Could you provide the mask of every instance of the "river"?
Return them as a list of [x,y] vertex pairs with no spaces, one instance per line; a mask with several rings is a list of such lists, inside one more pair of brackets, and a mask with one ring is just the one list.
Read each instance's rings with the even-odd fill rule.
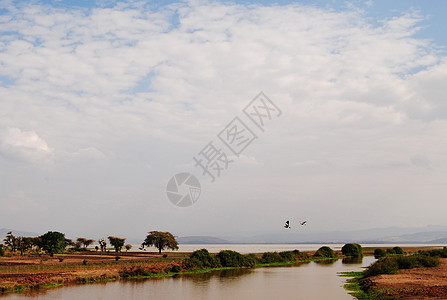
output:
[[361,262],[347,263],[341,260],[321,262],[312,262],[280,267],[270,267],[251,269],[224,270],[201,274],[189,274],[165,278],[138,280],[123,280],[116,282],[100,283],[72,286],[21,294],[16,294],[5,297],[5,299],[24,299],[30,297],[34,299],[151,299],[159,300],[182,299],[186,300],[211,299],[228,299],[232,300],[245,299],[353,299],[343,288],[343,284],[346,278],[337,276],[337,272],[350,271],[357,271],[373,262],[374,258],[366,255]]

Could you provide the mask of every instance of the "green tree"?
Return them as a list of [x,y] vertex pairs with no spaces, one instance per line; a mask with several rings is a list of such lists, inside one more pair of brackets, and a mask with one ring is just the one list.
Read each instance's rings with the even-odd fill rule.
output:
[[65,234],[59,232],[55,232],[49,231],[43,235],[42,235],[38,238],[40,238],[38,242],[39,244],[38,246],[42,249],[47,252],[52,256],[57,253],[62,253],[64,250],[66,246],[65,239]]
[[17,249],[17,237],[14,236],[11,231],[9,232],[8,232],[4,240],[6,247],[7,247],[13,252],[15,252]]
[[112,236],[109,236],[108,238],[111,245],[115,248],[115,252],[120,252],[122,248],[124,245],[126,239],[125,238],[121,238]]
[[142,244],[142,249],[146,246],[148,247],[152,246],[156,247],[159,251],[159,255],[163,249],[179,250],[178,249],[178,243],[173,235],[168,232],[152,231],[150,232],[149,232],[146,238]]
[[34,244],[34,238],[30,237],[17,237],[17,250],[19,250],[21,255],[23,255],[23,253],[31,249],[33,249],[32,248]]

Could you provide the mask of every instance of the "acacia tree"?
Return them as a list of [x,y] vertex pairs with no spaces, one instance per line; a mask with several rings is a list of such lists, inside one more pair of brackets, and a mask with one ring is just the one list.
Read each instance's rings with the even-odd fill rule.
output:
[[85,248],[86,250],[88,246],[89,246],[95,242],[95,240],[91,239],[81,238],[77,238],[77,241],[76,239],[78,246],[79,244],[79,249],[81,244],[82,245],[83,245],[84,250]]
[[132,245],[131,244],[127,244],[124,246],[126,250],[126,255],[127,253],[132,247]]
[[146,237],[146,238],[142,244],[142,249],[146,246],[148,247],[152,246],[156,247],[159,251],[159,255],[163,249],[179,250],[178,249],[178,243],[173,235],[169,232],[151,231],[151,233],[150,231]]
[[39,247],[47,252],[52,256],[56,253],[62,253],[64,250],[66,246],[65,239],[65,234],[59,232],[55,232],[49,231],[43,235],[39,237],[38,244]]
[[125,238],[121,238],[112,236],[109,236],[108,238],[111,245],[115,248],[115,252],[120,252],[122,248],[124,245],[126,239]]
[[98,238],[98,242],[100,246],[101,252],[101,254],[106,251],[107,243],[105,239],[103,238],[99,239]]
[[34,244],[34,238],[30,237],[17,237],[16,241],[17,247],[17,248],[20,252],[21,255],[23,255],[23,253],[31,249],[33,249],[32,248]]
[[6,246],[13,252],[15,252],[17,249],[17,237],[14,236],[11,231],[9,232],[8,232],[4,240]]

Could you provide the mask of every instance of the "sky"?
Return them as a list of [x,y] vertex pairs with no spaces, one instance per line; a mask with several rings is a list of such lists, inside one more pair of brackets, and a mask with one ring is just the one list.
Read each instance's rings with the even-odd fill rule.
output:
[[[53,229],[74,237],[99,238],[110,235],[143,239],[150,230],[169,231],[178,236],[207,235],[231,238],[268,233],[284,233],[284,221],[308,220],[307,231],[349,230],[391,226],[412,227],[435,225],[446,226],[447,166],[447,104],[445,96],[447,77],[446,1],[200,1],[28,1],[0,0],[0,227],[42,233]],[[169,179],[180,173],[192,174],[200,183],[200,196],[192,206],[180,207],[171,203],[166,192]],[[214,148],[220,169],[202,168],[197,162],[207,151]],[[224,142],[232,128],[249,134],[237,136],[238,150],[233,152]],[[264,111],[263,116],[252,114],[256,107]],[[179,193],[188,193],[183,184]]]

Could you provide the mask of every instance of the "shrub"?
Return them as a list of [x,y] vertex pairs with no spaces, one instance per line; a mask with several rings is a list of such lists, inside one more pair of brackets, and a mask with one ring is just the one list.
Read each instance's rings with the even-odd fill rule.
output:
[[317,250],[313,256],[313,257],[322,258],[334,258],[335,256],[335,255],[334,251],[330,248],[326,246],[323,246]]
[[282,251],[284,252],[279,252],[279,254],[284,262],[292,261],[296,261],[296,257],[294,253],[291,251]]
[[83,261],[83,265],[87,265],[87,260],[84,259]]
[[199,268],[203,268],[204,267],[202,262],[199,259],[195,258],[188,258],[183,261],[183,264],[184,268],[189,269]]
[[245,266],[244,263],[245,261],[243,255],[235,251],[229,250],[222,250],[217,254],[217,258],[219,259],[220,264],[224,267],[240,267]]
[[244,267],[254,268],[256,265],[258,261],[257,257],[253,254],[246,254],[248,255],[243,255],[243,263]]
[[396,255],[397,254],[404,254],[404,252],[402,248],[397,246],[393,248],[393,249]]
[[209,253],[207,249],[199,249],[201,250],[197,250],[192,253],[191,254],[189,258],[192,261],[189,263],[197,264],[196,266],[200,268],[204,267],[208,267],[212,268],[220,266],[219,265],[219,261]]
[[4,246],[0,244],[0,256],[4,256],[5,255],[5,251]]
[[374,250],[374,256],[377,258],[383,257],[387,255],[385,254],[387,254],[385,250],[378,248]]
[[118,256],[115,256],[115,261],[120,261],[118,260],[122,257]]
[[368,267],[368,268],[365,273],[365,277],[373,276],[381,274],[393,274],[397,272],[399,268],[399,266],[395,258],[386,257],[378,260]]
[[63,262],[64,260],[64,258],[59,258],[59,262]]
[[165,254],[164,253],[163,258],[165,258],[169,255]]
[[274,263],[281,262],[283,261],[281,256],[276,252],[264,252],[261,259],[262,261],[262,263]]
[[423,267],[434,267],[438,266],[440,262],[439,259],[440,258],[428,256],[422,255],[417,255],[416,258],[419,265]]
[[182,270],[181,266],[177,265],[175,265],[171,267],[170,270],[172,272],[177,273],[181,271],[182,271]]
[[418,260],[411,256],[400,256],[396,258],[396,261],[399,267],[399,269],[411,269],[417,266],[418,264]]
[[352,257],[362,256],[363,254],[361,246],[359,244],[349,243],[343,246],[341,250],[342,250],[342,254],[346,256],[354,256]]
[[386,251],[388,254],[396,254],[394,250],[395,249],[389,248],[387,248]]

